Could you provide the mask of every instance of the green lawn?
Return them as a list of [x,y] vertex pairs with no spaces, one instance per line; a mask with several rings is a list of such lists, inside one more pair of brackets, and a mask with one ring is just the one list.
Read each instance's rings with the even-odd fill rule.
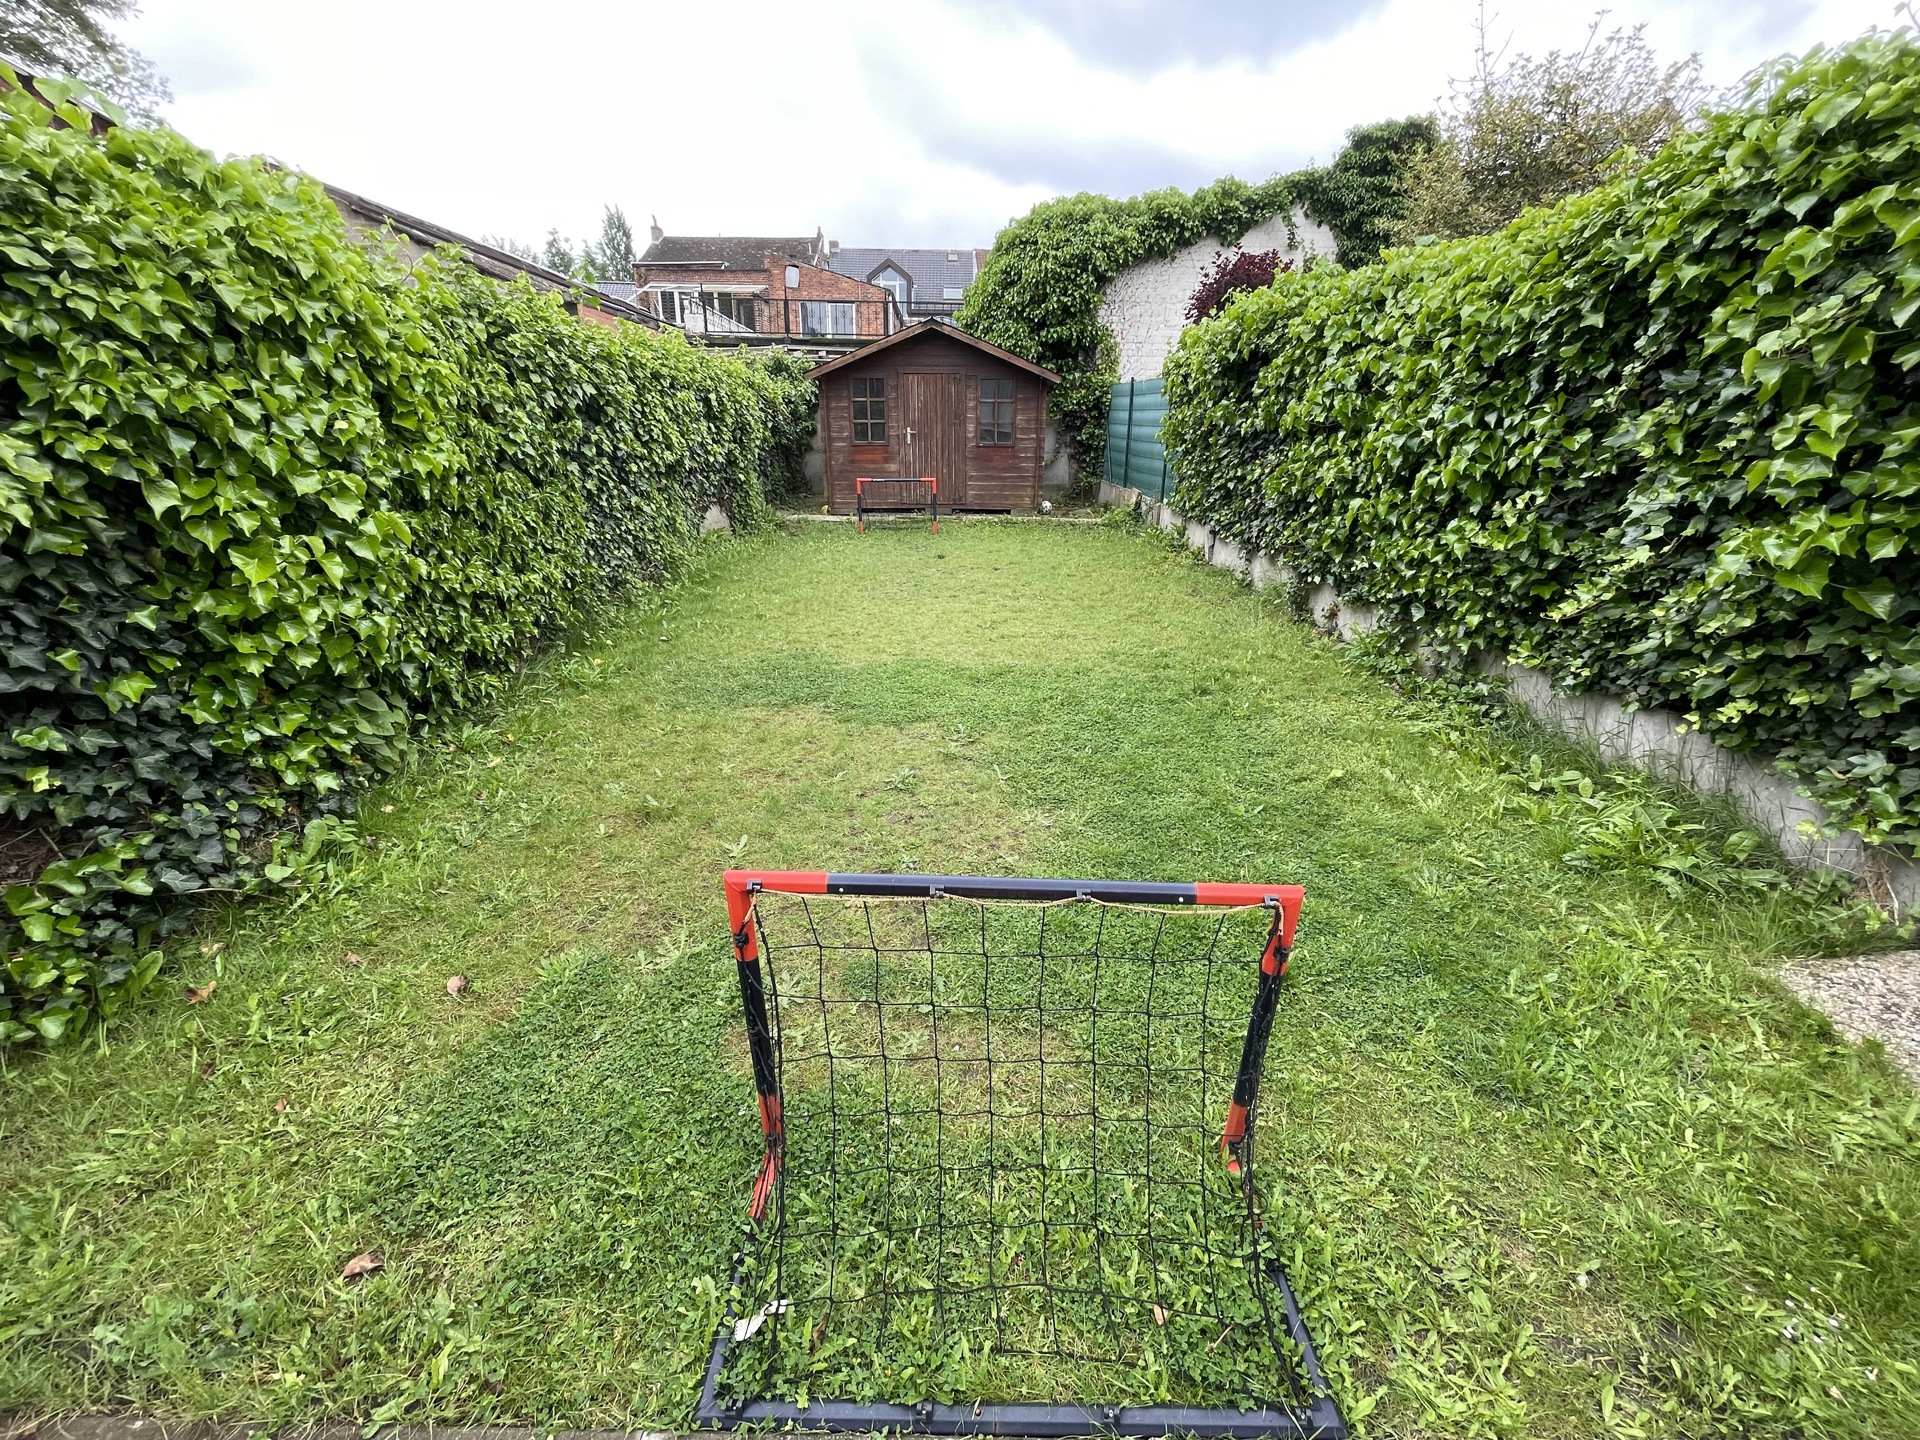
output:
[[[1309,899],[1271,1054],[1258,1151],[1271,1213],[1342,1403],[1370,1435],[1920,1435],[1920,1104],[1877,1052],[1849,1049],[1765,975],[1779,956],[1859,946],[1859,912],[1757,887],[1715,857],[1696,882],[1661,882],[1662,811],[1510,776],[1499,738],[1438,724],[1263,598],[1126,527],[957,521],[942,532],[817,524],[713,547],[690,583],[538,669],[510,714],[457,735],[365,808],[369,850],[299,901],[235,909],[181,942],[163,984],[97,1048],[8,1057],[0,1129],[0,1410],[124,1409],[282,1421],[313,1416],[634,1427],[685,1424],[722,1303],[758,1149],[718,872],[729,866],[1301,881]],[[372,1249],[385,1270],[349,1284],[341,1266]],[[964,1362],[937,1383],[967,1394]]]

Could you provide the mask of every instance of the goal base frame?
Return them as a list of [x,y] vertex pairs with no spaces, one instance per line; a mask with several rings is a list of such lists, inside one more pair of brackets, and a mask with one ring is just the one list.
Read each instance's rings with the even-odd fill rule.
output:
[[1196,1440],[1347,1440],[1351,1433],[1330,1392],[1283,1266],[1274,1259],[1265,1272],[1283,1303],[1287,1335],[1299,1348],[1312,1398],[1303,1404],[1259,1404],[1246,1409],[1170,1405],[1094,1406],[982,1401],[972,1405],[927,1403],[915,1405],[823,1399],[802,1406],[790,1401],[757,1400],[729,1402],[718,1399],[718,1382],[732,1345],[733,1315],[723,1319],[711,1350],[693,1422],[694,1429],[725,1430],[744,1428],[870,1434],[893,1432],[940,1436],[1024,1437],[1028,1440],[1072,1440],[1076,1437],[1122,1437],[1133,1440],[1191,1436]]

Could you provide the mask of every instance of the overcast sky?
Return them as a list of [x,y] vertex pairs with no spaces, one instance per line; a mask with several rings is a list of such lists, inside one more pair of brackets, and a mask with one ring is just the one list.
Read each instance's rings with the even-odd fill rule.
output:
[[[173,124],[214,152],[261,153],[456,230],[540,239],[551,226],[575,238],[596,232],[604,204],[622,205],[643,242],[650,214],[671,233],[811,234],[817,226],[845,244],[987,245],[1002,224],[1047,196],[1087,189],[1122,195],[1174,184],[1188,188],[1229,172],[1251,180],[1333,156],[1349,126],[1426,110],[1472,62],[1474,0],[991,0],[857,4],[601,0],[147,0],[125,35],[171,78]],[[1701,51],[1711,83],[1730,85],[1769,56],[1845,39],[1896,19],[1895,0],[1614,0],[1607,25],[1639,23],[1663,58]],[[1595,9],[1551,0],[1489,3],[1495,39],[1532,53],[1578,45]]]

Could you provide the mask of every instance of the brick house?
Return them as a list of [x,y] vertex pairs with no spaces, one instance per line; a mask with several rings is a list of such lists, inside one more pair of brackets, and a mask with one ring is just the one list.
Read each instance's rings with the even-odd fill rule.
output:
[[825,237],[721,237],[665,235],[655,224],[647,251],[635,262],[636,304],[691,334],[723,343],[798,345],[809,349],[881,338],[904,327],[900,305],[890,290],[830,269]]

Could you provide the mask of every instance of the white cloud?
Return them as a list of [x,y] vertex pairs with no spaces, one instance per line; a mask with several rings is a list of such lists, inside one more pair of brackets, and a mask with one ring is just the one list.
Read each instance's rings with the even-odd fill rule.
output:
[[[331,0],[326,5],[237,0],[151,0],[127,33],[174,81],[173,123],[215,151],[269,154],[330,181],[470,233],[590,235],[605,203],[620,203],[641,230],[652,212],[676,232],[799,234],[819,226],[848,243],[986,244],[1002,223],[1060,187],[1188,184],[1229,170],[1251,179],[1334,154],[1349,126],[1424,110],[1471,61],[1471,0],[1395,0],[1343,31],[1267,62],[1114,69],[1085,61],[1057,37],[1002,10],[910,0],[879,7],[812,7],[734,0],[722,16],[700,5],[552,0],[537,8],[495,0]],[[1702,50],[1712,79],[1726,84],[1772,53],[1845,38],[1895,18],[1893,0],[1768,0],[1741,8],[1706,0],[1615,0],[1608,24],[1644,22],[1660,54]],[[1592,16],[1584,7],[1510,0],[1493,22],[1496,35],[1533,52],[1578,44]]]

